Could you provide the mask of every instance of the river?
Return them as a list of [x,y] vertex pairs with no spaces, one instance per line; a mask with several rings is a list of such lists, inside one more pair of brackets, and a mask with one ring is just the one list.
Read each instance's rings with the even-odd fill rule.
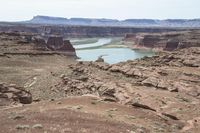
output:
[[[109,43],[113,40],[112,39],[102,38],[103,39],[99,39],[98,42],[89,44],[85,44],[75,45],[73,46],[75,47],[77,56],[80,58],[79,61],[93,61],[97,60],[99,56],[103,55],[103,58],[107,63],[112,64],[118,63],[123,61],[132,60],[144,57],[145,56],[153,56],[154,54],[153,52],[149,51],[144,51],[134,50],[127,48],[93,48],[94,47],[101,46]],[[86,48],[92,48],[94,49],[84,49]]]
[[101,46],[109,43],[113,40],[109,38],[102,38],[100,39],[95,43],[84,44],[74,45],[74,48],[77,49],[90,48]]

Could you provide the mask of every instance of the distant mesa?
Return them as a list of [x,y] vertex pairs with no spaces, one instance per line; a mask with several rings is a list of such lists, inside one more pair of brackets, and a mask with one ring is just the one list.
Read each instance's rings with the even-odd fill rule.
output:
[[101,19],[82,18],[70,18],[70,19],[59,17],[41,16],[34,16],[32,20],[26,21],[26,23],[40,24],[44,24],[63,25],[71,25],[90,26],[123,26],[142,27],[200,27],[200,19],[168,19],[164,20],[152,19],[128,19],[124,20],[108,19],[103,18]]

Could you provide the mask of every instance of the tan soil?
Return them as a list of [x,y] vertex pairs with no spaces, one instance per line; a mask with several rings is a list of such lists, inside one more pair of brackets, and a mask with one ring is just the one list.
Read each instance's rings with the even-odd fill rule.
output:
[[[200,93],[199,89],[200,87],[200,48],[189,48],[178,51],[160,54],[151,58],[144,58],[140,60],[129,61],[111,65],[101,62],[76,62],[73,57],[65,56],[61,54],[16,54],[1,54],[0,59],[0,81],[9,84],[15,84],[23,87],[31,92],[33,99],[33,103],[29,105],[23,105],[18,103],[0,107],[0,132],[36,132],[62,132],[81,132],[102,133],[107,132],[120,133],[137,133],[162,132],[166,133],[171,132],[187,132],[197,133],[200,129],[200,103],[199,99]],[[7,46],[16,44],[16,38],[11,37],[12,42],[7,35],[5,40],[0,42],[1,46]],[[13,52],[13,48],[8,52]]]

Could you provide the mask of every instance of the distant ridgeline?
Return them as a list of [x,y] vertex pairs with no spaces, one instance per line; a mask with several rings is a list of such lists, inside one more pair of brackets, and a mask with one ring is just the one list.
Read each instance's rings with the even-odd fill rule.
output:
[[152,27],[200,27],[200,19],[168,19],[164,20],[152,19],[130,19],[119,21],[121,20],[111,19],[99,19],[81,18],[72,18],[70,19],[58,17],[40,16],[36,16],[32,19],[26,22],[26,23],[43,24],[54,24],[71,25],[75,25],[94,26],[134,26],[145,27],[143,26]]
[[142,19],[131,19],[122,21],[109,19],[99,19],[77,18],[72,18],[70,19],[54,17],[42,16],[37,16],[32,19],[32,20],[20,22],[0,22],[0,32],[19,32],[36,33],[42,35],[43,37],[47,37],[50,35],[59,35],[65,37],[109,37],[125,36],[126,34],[139,33],[154,33],[180,31],[184,31],[189,29],[191,30],[195,30],[200,28],[200,19],[186,20],[179,19],[179,20],[164,20]]

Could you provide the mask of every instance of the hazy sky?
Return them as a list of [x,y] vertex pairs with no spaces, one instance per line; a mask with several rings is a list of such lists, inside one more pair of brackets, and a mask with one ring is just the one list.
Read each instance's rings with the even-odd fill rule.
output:
[[62,17],[70,18],[73,17],[96,18],[108,18],[117,19],[140,18],[151,18],[155,19],[178,18],[200,18],[200,0],[0,0],[0,21],[11,21],[26,20],[30,19],[34,16],[39,15],[44,15]]

